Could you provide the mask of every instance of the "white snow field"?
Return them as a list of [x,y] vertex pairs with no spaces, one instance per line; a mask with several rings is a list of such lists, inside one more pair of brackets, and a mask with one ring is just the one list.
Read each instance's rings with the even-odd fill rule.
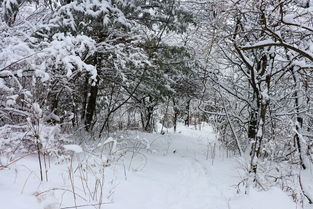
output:
[[[163,135],[131,132],[144,140],[150,145],[149,149],[138,151],[133,155],[132,153],[105,168],[104,175],[100,179],[104,180],[102,197],[103,201],[96,198],[92,198],[90,194],[97,194],[95,187],[86,188],[82,183],[85,179],[78,175],[79,169],[73,171],[74,178],[70,181],[68,169],[69,163],[51,164],[48,173],[49,181],[40,184],[37,159],[35,156],[23,159],[7,169],[0,171],[0,209],[67,209],[76,207],[85,209],[98,208],[100,202],[103,209],[296,209],[296,206],[288,195],[277,188],[264,192],[257,192],[253,190],[248,195],[236,193],[236,185],[240,180],[240,173],[238,161],[234,158],[226,158],[226,153],[215,141],[215,136],[211,126],[205,126],[200,130],[196,130],[192,127],[179,126],[177,133],[167,132]],[[89,167],[92,174],[92,166],[97,166],[96,162]],[[89,175],[89,179],[91,185],[93,175]],[[83,152],[74,161],[82,158]],[[214,143],[216,155],[213,153]],[[74,189],[76,197],[72,194]]]

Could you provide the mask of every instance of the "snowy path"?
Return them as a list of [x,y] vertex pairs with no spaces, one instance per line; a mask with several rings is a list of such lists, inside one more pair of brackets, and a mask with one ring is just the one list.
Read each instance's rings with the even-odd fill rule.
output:
[[[139,171],[127,173],[127,181],[121,183],[117,188],[113,204],[105,207],[111,209],[119,209],[127,207],[129,209],[204,209],[208,208],[213,209],[228,209],[228,196],[233,193],[234,188],[232,186],[236,172],[227,170],[234,161],[225,159],[223,163],[213,164],[211,159],[206,160],[207,148],[208,140],[214,141],[214,135],[209,126],[206,130],[197,131],[186,128],[178,131],[181,133],[165,135],[155,140],[151,147],[154,152],[144,154],[147,158],[147,163],[145,167]],[[133,165],[140,164],[140,158],[133,162]],[[174,149],[177,152],[173,153]]]
[[[180,126],[177,133],[169,133],[164,135],[154,134],[138,133],[138,139],[144,139],[152,144],[149,150],[143,150],[131,160],[131,154],[121,159],[106,169],[104,190],[105,194],[104,202],[110,202],[101,206],[101,209],[296,209],[295,205],[287,194],[276,188],[266,192],[259,192],[253,191],[248,195],[236,194],[234,185],[239,182],[238,164],[235,159],[225,158],[225,153],[216,146],[216,156],[213,162],[211,158],[211,150],[207,159],[208,144],[215,141],[215,136],[210,126],[205,126],[201,131],[186,127]],[[51,164],[48,182],[40,182],[38,174],[38,160],[33,156],[18,162],[9,168],[0,172],[0,209],[56,209],[73,208],[73,198],[67,164]],[[84,196],[84,191],[79,183],[83,181],[76,171],[75,191],[88,200],[88,195]],[[86,205],[78,208],[89,209],[97,208],[79,199],[78,205]],[[92,181],[85,180],[92,185]]]

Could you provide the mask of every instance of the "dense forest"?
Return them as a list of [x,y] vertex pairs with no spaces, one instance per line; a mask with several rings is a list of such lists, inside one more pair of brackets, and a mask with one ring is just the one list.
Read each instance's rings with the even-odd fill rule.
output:
[[[164,134],[171,128],[175,133],[179,124],[200,129],[202,123],[210,124],[216,134],[217,140],[230,156],[242,159],[240,167],[245,171],[240,181],[235,183],[239,192],[247,193],[250,188],[266,191],[273,187],[278,187],[289,195],[294,202],[304,207],[313,203],[313,187],[307,187],[306,174],[311,172],[313,160],[313,54],[313,0],[305,0],[149,0],[0,0],[0,174],[26,156],[33,155],[39,159],[41,181],[48,181],[46,162],[47,158],[60,159],[67,158],[66,145],[77,145],[85,151],[102,144],[108,156],[116,146],[126,150],[133,139],[122,140],[119,134],[128,131]],[[107,167],[113,164],[119,156],[106,158]]]

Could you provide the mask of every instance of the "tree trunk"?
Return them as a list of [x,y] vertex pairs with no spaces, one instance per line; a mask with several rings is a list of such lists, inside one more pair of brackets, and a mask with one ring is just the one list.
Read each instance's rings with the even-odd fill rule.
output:
[[300,167],[301,165],[302,169],[306,169],[306,164],[305,166],[304,160],[305,156],[303,156],[304,151],[300,139],[301,136],[300,135],[302,131],[303,123],[303,119],[300,114],[300,106],[304,105],[303,104],[303,99],[298,91],[301,89],[300,83],[301,83],[300,79],[298,77],[295,72],[291,68],[292,75],[295,83],[294,84],[294,85],[296,89],[294,94],[295,102],[295,107],[297,115],[296,120],[296,132],[294,137],[295,147],[297,148],[299,155]]
[[152,106],[148,106],[147,109],[146,120],[144,121],[146,121],[145,125],[144,130],[148,132],[152,132],[153,130],[152,122],[153,118],[153,111],[154,107]]
[[173,124],[174,128],[174,132],[178,131],[177,130],[177,122],[179,114],[179,110],[177,106],[176,108],[176,104],[174,98],[173,100],[173,104],[174,108],[173,106],[174,111]]
[[88,132],[90,132],[92,128],[92,123],[93,117],[95,113],[96,109],[96,103],[98,92],[98,83],[99,79],[98,78],[96,84],[90,87],[90,91],[88,100],[86,112],[85,125],[85,130]]
[[190,106],[191,100],[190,98],[187,102],[186,109],[186,116],[187,114],[185,121],[185,125],[189,127],[190,123]]
[[250,113],[250,117],[248,131],[248,138],[253,138],[251,139],[255,138],[256,134],[257,126],[257,114],[255,112],[251,112],[253,113]]
[[264,135],[266,116],[266,111],[268,106],[268,102],[264,102],[262,98],[260,98],[258,102],[259,112],[258,110],[257,123],[257,128],[254,135],[255,135],[254,141],[252,142],[250,156],[251,156],[250,167],[250,172],[252,172],[255,176],[257,172],[257,162],[261,155],[261,148],[262,142]]
[[88,77],[86,76],[84,85],[83,94],[82,108],[81,115],[81,121],[84,121],[85,119],[86,113],[86,109],[88,97]]

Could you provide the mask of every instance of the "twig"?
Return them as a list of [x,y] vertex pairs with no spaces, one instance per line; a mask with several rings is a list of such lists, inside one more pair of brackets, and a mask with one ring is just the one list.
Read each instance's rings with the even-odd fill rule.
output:
[[[36,197],[41,195],[47,192],[51,191],[55,191],[59,190],[62,191],[69,192],[73,193],[73,191],[69,189],[61,188],[52,188],[50,189],[49,189],[45,191],[38,193],[38,192],[35,194],[33,195],[36,196]],[[80,195],[76,193],[75,194],[75,195],[85,201],[87,201],[87,199]]]
[[112,202],[107,202],[109,203],[104,203],[90,204],[80,205],[74,206],[64,207],[59,208],[61,209],[68,209],[73,208],[84,207],[93,206],[97,206],[107,204],[112,204]]
[[24,183],[23,188],[22,186],[21,194],[23,194],[25,187],[29,179],[33,172],[34,171],[31,171],[28,176],[25,182]]
[[12,161],[5,165],[0,165],[0,170],[2,170],[9,167],[11,165],[24,158],[35,153],[36,152],[32,152],[30,153],[29,153],[18,158]]
[[0,70],[1,71],[3,71],[12,66],[26,59],[39,53],[41,52],[37,52],[35,53],[34,53],[25,57],[22,58],[18,60],[13,62],[6,66],[1,69]]
[[77,207],[77,203],[75,189],[74,183],[74,179],[75,177],[73,175],[73,170],[72,161],[72,157],[70,160],[70,164],[68,169],[70,181],[73,193],[74,202],[75,206],[76,209]]
[[40,178],[42,182],[43,180],[43,172],[42,167],[41,156],[41,152],[39,142],[39,136],[37,135],[35,135],[36,140],[36,144],[38,157],[38,161],[40,169]]

